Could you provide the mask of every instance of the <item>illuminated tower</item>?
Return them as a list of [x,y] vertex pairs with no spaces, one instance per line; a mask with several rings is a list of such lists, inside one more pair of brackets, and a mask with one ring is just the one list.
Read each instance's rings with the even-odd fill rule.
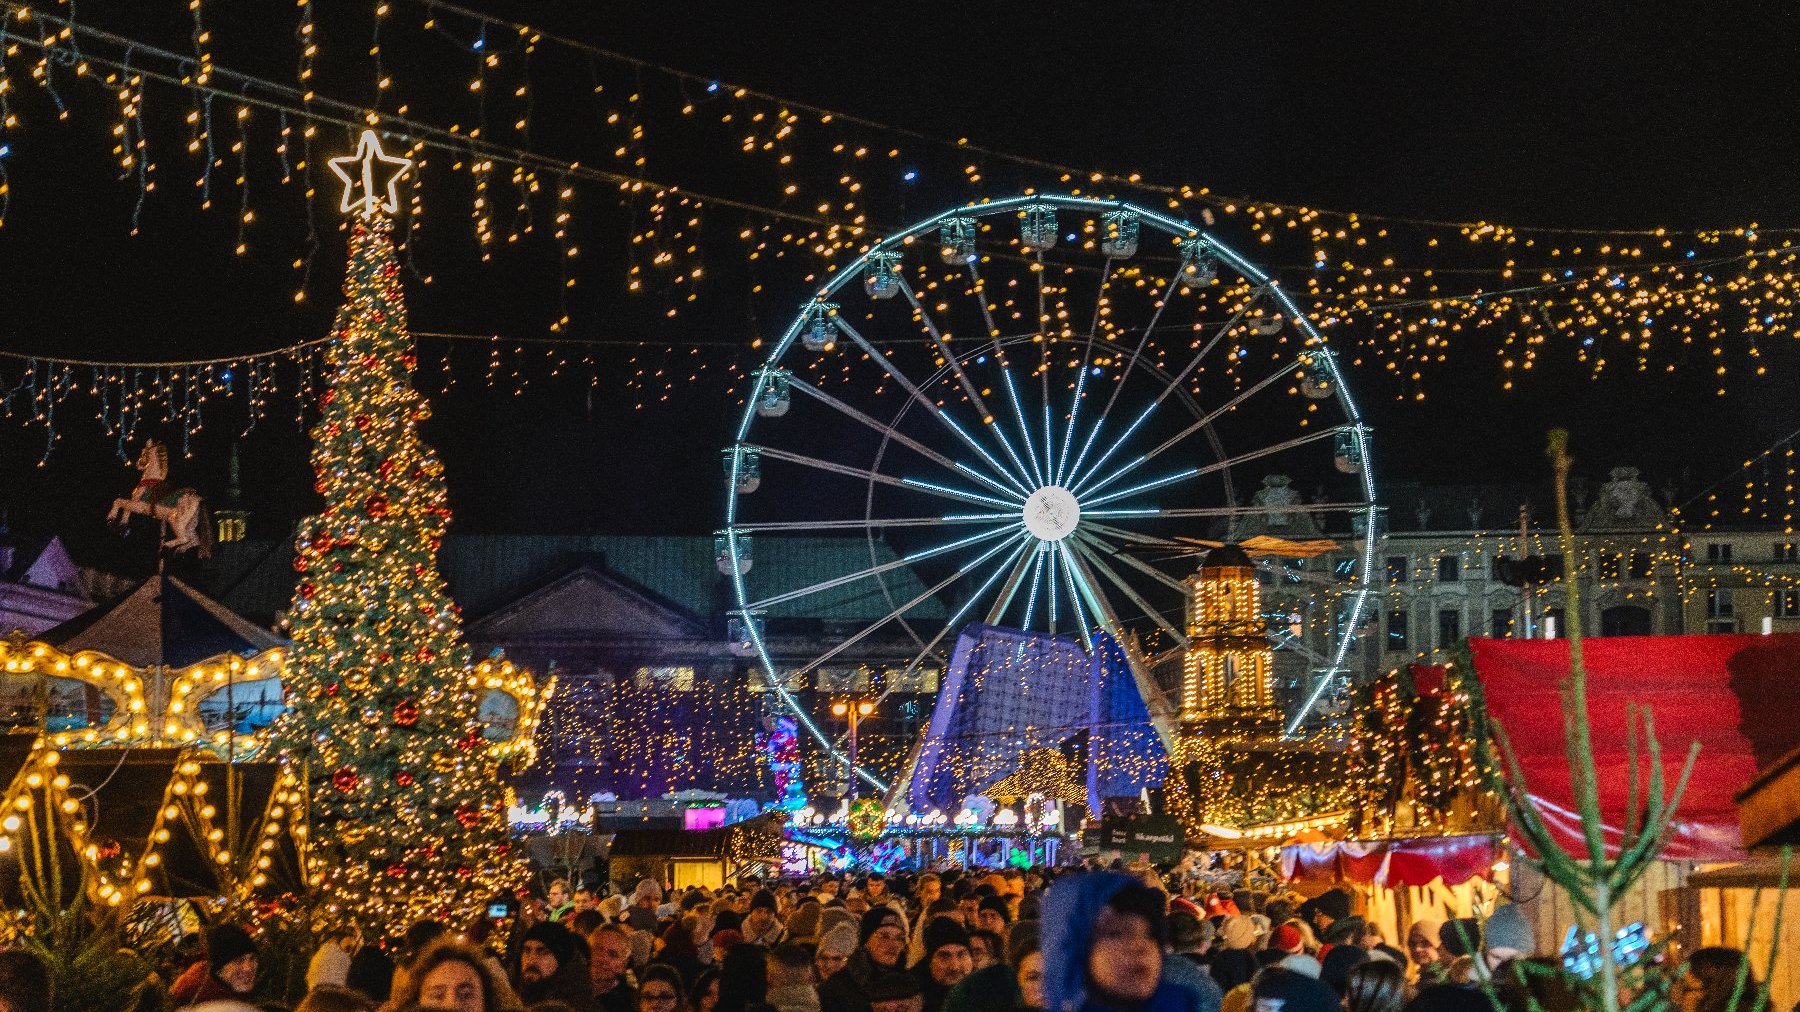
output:
[[1272,687],[1272,651],[1266,636],[1255,570],[1250,558],[1237,545],[1227,544],[1211,550],[1196,573],[1188,579],[1187,631],[1189,642],[1183,662],[1181,717],[1185,727],[1203,724],[1253,725],[1279,718]]

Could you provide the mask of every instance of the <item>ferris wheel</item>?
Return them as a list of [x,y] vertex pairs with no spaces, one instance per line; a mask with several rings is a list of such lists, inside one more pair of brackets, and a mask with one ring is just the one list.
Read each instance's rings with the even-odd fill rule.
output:
[[[1091,652],[1102,634],[1121,645],[1159,733],[1171,738],[1177,709],[1157,684],[1156,669],[1187,646],[1188,579],[1205,550],[1229,541],[1247,550],[1266,574],[1271,645],[1308,654],[1291,732],[1341,672],[1367,607],[1378,523],[1368,432],[1326,342],[1273,277],[1202,229],[1130,203],[1045,193],[948,210],[879,242],[804,303],[758,369],[732,443],[723,450],[728,498],[717,558],[732,587],[731,636],[738,651],[760,663],[770,687],[833,758],[846,762],[829,733],[810,718],[788,687],[876,637],[905,640],[909,653],[888,682],[945,662],[959,628],[977,622],[1072,638]],[[782,617],[820,600],[854,613],[815,655],[796,658],[779,633]],[[758,561],[792,537],[855,539],[858,565],[829,572]]]

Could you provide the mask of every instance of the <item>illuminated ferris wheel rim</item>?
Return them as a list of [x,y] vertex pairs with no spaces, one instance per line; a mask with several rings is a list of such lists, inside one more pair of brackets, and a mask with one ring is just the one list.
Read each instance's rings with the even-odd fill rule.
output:
[[[1081,519],[1104,516],[1109,512],[1100,508],[1125,495],[1142,491],[1143,485],[1098,496],[1097,492],[1147,458],[1141,458],[1102,480],[1097,480],[1098,467],[1113,451],[1103,449],[1103,455],[1084,473],[1080,469],[1118,395],[1118,389],[1088,433],[1073,468],[1057,467],[1053,476],[1049,405],[1045,404],[1045,456],[1040,470],[1027,422],[1011,381],[1010,367],[1002,361],[1002,372],[1026,445],[1027,466],[1002,436],[1001,443],[1014,466],[1013,472],[973,440],[904,378],[880,351],[838,315],[829,299],[852,281],[865,277],[872,264],[893,273],[903,251],[917,248],[915,241],[929,232],[955,223],[1013,213],[1027,216],[1031,207],[1065,208],[1107,215],[1109,222],[1125,215],[1174,237],[1186,254],[1198,250],[1237,271],[1257,287],[1244,305],[1265,296],[1273,300],[1280,316],[1292,322],[1305,336],[1304,347],[1315,350],[1317,364],[1329,377],[1330,397],[1338,403],[1344,415],[1344,423],[1319,430],[1328,437],[1345,432],[1353,444],[1363,502],[1339,505],[1344,512],[1361,513],[1363,532],[1360,563],[1354,572],[1349,609],[1328,664],[1305,705],[1298,710],[1287,730],[1292,731],[1311,710],[1335,674],[1343,671],[1345,658],[1355,639],[1352,631],[1360,626],[1370,591],[1375,548],[1376,512],[1374,482],[1368,454],[1368,430],[1325,340],[1290,297],[1271,276],[1206,231],[1156,211],[1126,202],[1056,194],[1035,194],[956,207],[926,219],[871,246],[861,257],[834,275],[801,309],[770,351],[763,368],[757,370],[732,447],[727,448],[728,461],[726,527],[721,533],[731,562],[727,569],[737,607],[731,613],[742,622],[754,656],[770,674],[769,687],[834,760],[854,769],[856,775],[883,791],[888,786],[863,768],[853,766],[837,749],[830,735],[818,726],[775,674],[778,670],[756,618],[760,605],[791,599],[795,593],[758,601],[751,599],[744,577],[749,568],[748,551],[740,552],[740,538],[755,531],[785,529],[798,532],[860,526],[873,538],[877,528],[909,525],[908,521],[875,520],[872,516],[875,481],[896,484],[893,479],[868,470],[847,469],[869,477],[869,499],[861,524],[846,522],[753,524],[739,524],[740,471],[746,450],[770,452],[769,448],[746,443],[772,374],[783,373],[778,366],[809,327],[824,319],[857,344],[910,394],[896,415],[894,426],[917,401],[958,435],[967,448],[974,449],[992,468],[978,468],[939,457],[943,464],[983,483],[980,494],[916,482],[926,491],[962,498],[975,508],[1000,511],[944,517],[941,522],[990,523],[1015,519],[1019,529],[996,545],[986,545],[978,563],[1002,554],[1005,559],[1000,572],[1022,573],[1027,559],[1047,548],[1052,559],[1051,582],[1053,594],[1056,582],[1055,559],[1062,556],[1072,607],[1079,618],[1084,596],[1096,625],[1122,640],[1122,627],[1103,600],[1097,599],[1089,584],[1093,574],[1084,571],[1080,587],[1075,574],[1082,564],[1069,553],[1069,545],[1076,542]],[[1164,516],[1235,516],[1251,512],[1255,507],[1234,506],[1195,510],[1115,510],[1110,512]],[[967,377],[961,375],[962,360],[979,353],[977,349],[950,353],[942,338],[932,330],[948,360],[924,386],[928,387],[954,369],[967,388]],[[962,625],[969,608],[966,603],[920,653],[923,658],[953,628]],[[951,581],[946,581],[906,605],[900,606],[879,624],[898,618],[917,642],[919,638],[904,618],[904,612]],[[1218,470],[1229,488],[1231,465],[1240,461],[1223,459],[1205,469],[1193,468],[1179,477]],[[1078,384],[1064,445],[1064,464],[1071,446],[1081,395]],[[960,540],[947,547],[982,546],[1005,530]],[[850,577],[854,579],[920,559],[919,552]],[[998,350],[1006,343],[1034,337],[1030,334],[1001,338],[996,330],[984,345]],[[1115,451],[1150,413],[1148,409],[1123,434],[1111,434]],[[1094,343],[1094,334],[1073,338],[1041,332],[1046,342],[1071,341]],[[1151,326],[1145,328],[1143,341],[1147,341],[1163,306],[1170,301],[1167,289],[1176,282],[1169,279]],[[1146,366],[1160,372],[1153,364],[1141,363],[1142,341],[1123,372]],[[891,424],[883,436],[877,464],[897,435]],[[855,642],[854,638],[806,666],[808,672],[839,651]],[[1316,433],[1278,446],[1282,449],[1321,438]],[[993,578],[970,597],[969,605],[980,599],[992,587]],[[902,278],[898,283],[916,309],[923,309]],[[1218,450],[1217,437],[1207,419],[1201,419],[1205,432]],[[882,423],[864,414],[857,419],[880,429]],[[1143,687],[1146,677],[1133,659],[1133,669]],[[790,375],[786,381],[800,385],[816,396],[821,395]],[[835,406],[857,418],[859,413],[839,402]],[[976,256],[969,256],[969,270],[974,277]],[[967,566],[952,576],[952,582],[969,572]],[[1174,392],[1178,384],[1172,381],[1163,396]],[[1052,216],[1050,244],[1054,244],[1055,223]],[[884,593],[893,599],[885,581],[880,581]],[[924,451],[917,443],[909,443],[915,450]],[[1007,588],[1008,598],[1018,587]],[[856,637],[871,633],[873,626]],[[1114,256],[1108,252],[1109,268]],[[1032,614],[1028,603],[1026,618]],[[1084,508],[1083,497],[1090,500]],[[1009,583],[1017,584],[1017,575]]]

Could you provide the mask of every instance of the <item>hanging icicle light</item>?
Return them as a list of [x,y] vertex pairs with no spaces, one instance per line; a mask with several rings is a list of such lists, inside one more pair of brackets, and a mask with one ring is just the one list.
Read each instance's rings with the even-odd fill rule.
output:
[[1186,287],[1204,287],[1211,284],[1218,276],[1218,261],[1208,242],[1201,237],[1180,242],[1180,267],[1176,278]]
[[1140,223],[1138,215],[1130,210],[1118,210],[1106,214],[1102,218],[1105,236],[1101,244],[1101,250],[1106,256],[1114,258],[1130,258],[1138,251]]
[[787,413],[791,405],[791,374],[789,370],[776,367],[765,366],[758,371],[761,382],[757,398],[756,413],[761,417],[781,417]]
[[805,320],[801,331],[802,344],[808,351],[819,352],[831,350],[835,346],[836,330],[834,319],[839,307],[834,303],[815,301],[805,309]]
[[1054,207],[1047,205],[1033,205],[1026,208],[1021,218],[1021,246],[1028,251],[1047,251],[1055,246],[1057,239],[1057,220]]
[[1322,400],[1333,396],[1335,371],[1332,364],[1330,349],[1321,346],[1304,352],[1300,358],[1300,391],[1307,399]]
[[866,259],[864,282],[866,292],[872,299],[889,299],[901,290],[901,278],[898,268],[902,254],[892,250],[877,250],[871,252]]
[[940,230],[940,256],[946,265],[960,266],[973,261],[976,257],[976,223],[974,219],[965,217],[952,217],[945,220]]
[[758,449],[741,445],[724,448],[722,454],[724,467],[729,480],[734,481],[738,494],[749,494],[755,492],[760,486],[761,479],[760,468],[760,453]]

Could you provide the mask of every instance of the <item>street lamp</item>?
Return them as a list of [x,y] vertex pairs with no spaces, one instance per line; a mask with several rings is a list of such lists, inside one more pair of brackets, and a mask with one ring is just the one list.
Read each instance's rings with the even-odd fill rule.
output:
[[857,797],[857,749],[858,729],[860,720],[873,714],[877,708],[873,700],[844,698],[834,701],[830,710],[834,716],[848,719],[848,734],[849,794],[851,801]]

